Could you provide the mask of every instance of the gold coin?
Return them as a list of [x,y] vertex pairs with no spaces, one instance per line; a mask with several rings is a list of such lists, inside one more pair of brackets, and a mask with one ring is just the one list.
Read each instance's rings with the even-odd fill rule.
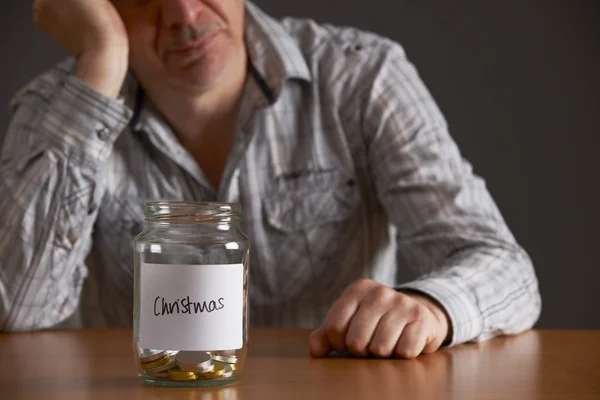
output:
[[193,372],[185,371],[183,371],[178,368],[174,368],[168,371],[168,373],[169,377],[174,380],[181,381],[185,381],[196,380],[198,377],[197,373]]
[[161,366],[169,362],[170,361],[170,357],[166,354],[160,359],[152,362],[147,363],[143,363],[141,364],[142,368],[147,369],[153,369],[157,367]]
[[214,361],[214,367],[212,371],[204,373],[200,373],[200,376],[205,377],[219,377],[231,371],[232,371],[231,367],[227,364],[217,361]]

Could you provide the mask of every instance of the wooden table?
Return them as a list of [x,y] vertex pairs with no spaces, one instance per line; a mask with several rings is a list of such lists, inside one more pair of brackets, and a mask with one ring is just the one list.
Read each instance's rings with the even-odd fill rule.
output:
[[479,344],[463,345],[411,360],[392,360],[341,358],[311,359],[307,352],[308,331],[252,330],[250,339],[251,349],[244,376],[238,384],[229,387],[191,389],[154,387],[143,384],[137,377],[133,362],[130,330],[107,330],[103,331],[61,331],[0,335],[0,399],[112,399],[183,399],[187,400],[300,399],[461,399],[510,399],[564,399],[575,400],[600,399],[600,331],[533,331],[514,337],[496,339]]

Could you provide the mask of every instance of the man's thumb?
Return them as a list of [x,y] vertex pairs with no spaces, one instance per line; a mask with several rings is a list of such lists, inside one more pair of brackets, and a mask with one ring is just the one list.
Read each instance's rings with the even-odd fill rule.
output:
[[332,350],[332,348],[326,333],[322,327],[320,327],[315,330],[312,333],[309,340],[309,352],[312,357],[323,357],[328,355]]

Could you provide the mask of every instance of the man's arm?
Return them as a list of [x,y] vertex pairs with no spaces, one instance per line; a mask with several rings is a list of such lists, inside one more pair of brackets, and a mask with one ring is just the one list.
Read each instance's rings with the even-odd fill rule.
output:
[[0,155],[0,265],[0,331],[23,331],[50,327],[69,317],[77,306],[82,285],[87,273],[84,262],[91,245],[92,230],[104,189],[101,179],[103,167],[111,153],[113,144],[132,114],[116,99],[127,70],[127,39],[117,13],[106,0],[39,0],[34,3],[36,24],[65,46],[76,58],[75,65],[61,66],[33,82],[17,95],[12,104],[14,111]]
[[[382,355],[390,355],[395,345],[395,355],[413,356],[434,350],[445,341],[450,345],[491,338],[497,335],[519,333],[531,327],[539,317],[541,303],[536,276],[530,259],[511,234],[481,178],[474,174],[470,165],[462,157],[435,102],[399,46],[388,43],[389,48],[377,67],[377,72],[368,91],[361,96],[365,103],[362,124],[371,174],[378,197],[398,232],[398,266],[414,268],[420,275],[419,280],[401,285],[394,294],[377,284],[360,282],[352,286],[333,307],[323,327],[315,332],[311,346],[314,355],[321,355],[332,348],[336,350],[344,345],[356,355],[385,349]],[[359,334],[353,333],[352,325],[363,326]],[[360,324],[354,323],[357,318],[363,318]]]
[[112,150],[112,145],[129,120],[130,113],[120,102],[104,97],[73,76],[68,75],[58,86],[54,86],[55,76],[68,74],[56,70],[41,79],[14,100],[15,112],[6,135],[0,158],[0,259],[0,331],[24,331],[49,327],[67,318],[77,306],[81,287],[87,273],[84,262],[91,245],[92,230],[104,190],[104,185],[101,180],[103,167]]
[[364,131],[368,136],[370,164],[378,195],[390,218],[398,230],[399,265],[415,269],[422,276],[418,281],[405,284],[402,288],[413,289],[427,294],[439,302],[449,315],[452,325],[452,337],[449,344],[485,339],[501,334],[517,333],[531,327],[540,315],[541,303],[537,280],[531,261],[526,253],[516,242],[489,193],[483,180],[474,174],[469,163],[464,160],[450,134],[446,122],[433,99],[400,48],[393,46],[373,84],[364,116]]

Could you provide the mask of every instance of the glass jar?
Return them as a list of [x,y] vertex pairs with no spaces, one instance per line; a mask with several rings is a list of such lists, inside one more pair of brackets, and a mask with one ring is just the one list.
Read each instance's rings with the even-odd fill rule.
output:
[[146,204],[145,214],[147,223],[145,230],[136,237],[134,245],[134,329],[133,338],[134,354],[140,378],[147,383],[163,386],[209,386],[229,384],[239,379],[242,373],[248,346],[247,282],[249,251],[249,241],[240,229],[240,208],[238,204],[197,202],[152,202]]

